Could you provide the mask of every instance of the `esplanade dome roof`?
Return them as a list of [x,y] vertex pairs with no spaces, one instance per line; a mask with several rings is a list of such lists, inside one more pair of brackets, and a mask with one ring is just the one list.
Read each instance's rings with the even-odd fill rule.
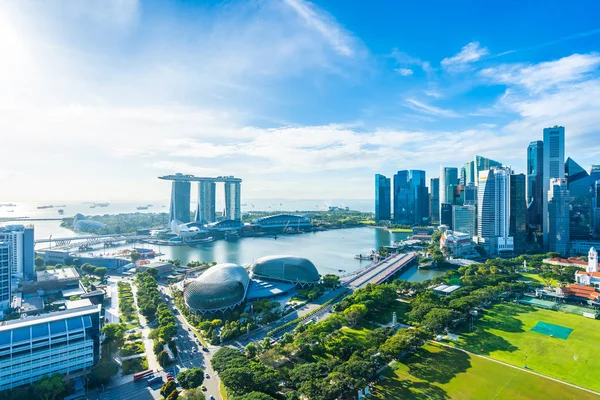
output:
[[259,278],[270,279],[301,284],[310,284],[319,282],[320,276],[314,264],[308,259],[294,256],[277,255],[263,257],[258,259],[251,265],[250,270],[253,276]]
[[199,277],[187,284],[184,290],[184,298],[186,303],[192,310],[201,312],[225,310],[236,306],[242,302],[245,298],[250,279],[248,273],[243,267],[236,264],[224,263],[211,267]]

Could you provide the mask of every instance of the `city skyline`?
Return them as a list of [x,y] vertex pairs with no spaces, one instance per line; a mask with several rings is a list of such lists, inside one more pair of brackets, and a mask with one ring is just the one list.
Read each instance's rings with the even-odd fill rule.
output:
[[[155,176],[178,172],[212,176],[230,174],[244,178],[244,198],[320,199],[325,198],[372,199],[372,173],[378,172],[391,177],[400,165],[417,165],[433,178],[440,165],[461,167],[475,153],[503,162],[518,172],[525,172],[525,151],[530,142],[539,138],[542,127],[561,125],[569,128],[569,144],[564,152],[588,170],[600,152],[600,146],[591,141],[600,126],[600,60],[595,1],[574,8],[555,1],[551,6],[496,10],[474,3],[466,13],[448,4],[439,4],[433,12],[424,5],[382,2],[376,9],[357,2],[324,5],[300,0],[219,3],[90,1],[84,6],[70,2],[3,2],[0,6],[0,50],[7,62],[0,66],[0,128],[3,132],[3,163],[0,167],[1,201],[66,200],[164,200],[169,183],[156,181]],[[562,23],[550,30],[541,28],[558,15]]]

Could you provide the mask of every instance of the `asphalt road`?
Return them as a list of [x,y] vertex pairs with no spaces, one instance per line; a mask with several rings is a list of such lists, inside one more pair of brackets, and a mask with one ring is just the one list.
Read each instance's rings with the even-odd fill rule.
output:
[[162,384],[157,384],[152,387],[149,387],[146,380],[135,382],[131,382],[111,389],[99,395],[99,400],[152,400],[161,398],[159,391]]

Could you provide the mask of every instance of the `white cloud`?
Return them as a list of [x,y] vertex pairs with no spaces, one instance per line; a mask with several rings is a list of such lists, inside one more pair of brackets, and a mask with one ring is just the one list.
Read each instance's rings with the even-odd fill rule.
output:
[[415,111],[421,112],[427,114],[444,117],[456,118],[461,116],[452,110],[446,109],[441,108],[424,103],[414,99],[408,98],[410,99],[406,99],[406,107],[407,107]]
[[317,10],[313,4],[304,0],[284,0],[304,21],[307,25],[320,33],[339,54],[346,56],[351,56],[355,53],[351,45],[352,40],[349,34],[345,32],[336,22],[322,12]]
[[589,74],[597,70],[600,65],[600,53],[591,53],[589,54],[574,54],[554,61],[544,62],[536,64],[503,64],[499,66],[484,69],[479,73],[487,79],[492,82],[518,86],[522,87],[531,92],[539,93],[556,86],[580,81],[589,76]]
[[467,64],[475,62],[490,53],[489,52],[488,49],[480,46],[479,42],[470,42],[462,48],[460,52],[453,57],[445,58],[442,60],[441,64],[444,68],[449,69],[460,69]]
[[413,70],[406,68],[399,68],[395,69],[395,71],[402,76],[410,76],[414,74]]

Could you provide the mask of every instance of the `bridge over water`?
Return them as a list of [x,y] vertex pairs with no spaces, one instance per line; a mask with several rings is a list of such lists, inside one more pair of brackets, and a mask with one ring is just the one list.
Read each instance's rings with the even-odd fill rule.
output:
[[101,244],[111,244],[117,242],[135,242],[143,239],[147,239],[149,236],[129,234],[108,234],[106,235],[95,235],[66,237],[57,237],[55,238],[51,236],[47,239],[43,239],[35,240],[35,245],[42,244],[48,244],[50,248],[61,249],[65,249],[77,247],[89,247]]
[[382,283],[401,270],[408,266],[411,262],[415,260],[416,256],[414,252],[410,252],[405,254],[394,254],[359,272],[357,274],[343,282],[344,285],[354,290],[361,288],[369,284],[378,284]]

